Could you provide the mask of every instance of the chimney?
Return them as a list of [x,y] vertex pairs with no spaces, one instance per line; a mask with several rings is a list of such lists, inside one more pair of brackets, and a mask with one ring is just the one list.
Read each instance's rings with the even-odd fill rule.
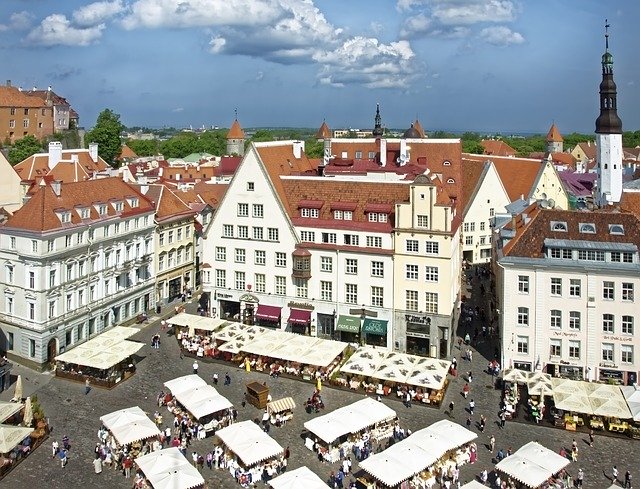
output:
[[387,163],[387,156],[386,139],[384,138],[380,138],[380,163],[382,167],[385,167]]
[[512,228],[514,232],[516,232],[517,226],[516,224],[517,220],[517,216],[516,214],[512,214],[511,219]]
[[11,87],[12,86],[11,84],[11,80],[6,80],[6,85],[7,87]]
[[404,166],[408,161],[408,153],[407,148],[406,139],[402,138],[400,141],[400,152],[398,166]]
[[52,91],[52,87],[49,85],[47,89],[48,92],[51,92]]
[[49,143],[48,150],[49,148],[48,157],[48,163],[49,169],[53,169],[62,159],[62,143],[58,141],[53,141]]
[[89,146],[89,153],[91,158],[94,163],[97,163],[98,159],[98,144],[96,143],[90,143]]
[[293,154],[296,159],[300,159],[302,155],[302,151],[304,151],[304,147],[305,145],[304,141],[293,141]]
[[59,180],[53,180],[51,183],[51,187],[55,195],[59,197],[61,194],[61,183],[63,183]]

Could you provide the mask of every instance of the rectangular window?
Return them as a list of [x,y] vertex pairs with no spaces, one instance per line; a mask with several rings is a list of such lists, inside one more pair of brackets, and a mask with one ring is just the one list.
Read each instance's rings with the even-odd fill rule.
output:
[[236,271],[235,274],[235,289],[238,290],[245,290],[246,286],[246,283],[245,272]]
[[562,258],[565,259],[572,259],[573,253],[574,252],[570,249],[562,249]]
[[480,223],[480,231],[485,231],[485,223],[486,222],[482,221]]
[[268,240],[271,241],[279,241],[279,232],[278,228],[268,228]]
[[216,247],[216,261],[226,261],[226,248],[224,247]]
[[558,248],[551,248],[550,250],[550,254],[551,258],[556,259],[560,259],[561,257],[561,250]]
[[334,210],[333,212],[333,216],[335,220],[342,220],[343,218],[343,211],[339,210]]
[[408,264],[406,266],[406,279],[411,280],[418,280],[418,265]]
[[11,237],[10,240],[10,248],[12,249],[16,249],[16,239],[15,237]]
[[322,256],[321,257],[321,271],[326,272],[332,272],[332,257]]
[[613,362],[614,360],[614,345],[610,343],[603,343],[602,346],[602,358],[601,356],[602,361],[607,362]]
[[32,358],[34,358],[36,353],[36,344],[34,339],[29,339],[29,356]]
[[358,304],[358,295],[357,284],[345,284],[345,302],[348,304]]
[[529,276],[520,275],[519,277],[518,275],[518,289],[520,293],[527,294],[529,293]]
[[569,357],[575,359],[579,359],[580,357],[580,341],[573,340],[569,340]]
[[352,211],[343,211],[343,220],[346,220],[351,221],[352,219],[353,214]]
[[255,250],[254,259],[255,266],[256,265],[266,265],[266,251],[262,250]]
[[428,216],[426,215],[417,215],[417,227],[423,228],[427,228],[429,227],[428,220]]
[[258,293],[265,293],[266,291],[266,275],[264,274],[256,273],[254,278],[255,282],[255,291]]
[[239,225],[238,228],[238,238],[245,239],[247,239],[249,237],[248,226],[244,225]]
[[332,293],[332,282],[328,281],[320,281],[321,291],[321,300],[326,301],[331,301],[333,300]]
[[407,311],[418,311],[418,291],[412,290],[405,290],[405,307]]
[[426,241],[425,253],[431,255],[437,255],[439,252],[439,243],[434,241]]
[[[174,234],[173,230],[169,231],[168,232],[168,244],[172,244],[174,241]],[[116,226],[117,228],[117,223]]]
[[69,281],[73,280],[73,264],[68,264],[66,268],[66,280]]
[[603,332],[606,333],[613,334],[614,332],[614,315],[612,314],[605,313],[604,315],[603,313],[602,326]]
[[473,235],[469,235],[465,236],[465,245],[473,245],[474,238]]
[[31,245],[32,243],[32,251],[33,253],[37,253],[38,251],[38,241],[36,240],[32,240]]
[[425,312],[429,313],[438,314],[438,293],[426,292],[425,295],[426,302],[425,303]]
[[222,269],[216,269],[216,287],[225,288],[226,286],[226,270]]
[[287,262],[286,253],[282,252],[276,252],[275,255],[275,265],[278,267],[285,267],[287,266]]
[[380,261],[372,261],[371,264],[371,275],[375,277],[383,277],[384,275],[384,263]]
[[622,321],[621,325],[622,329],[622,333],[632,335],[634,334],[634,317],[630,315],[623,315],[622,317]]
[[223,237],[233,238],[234,236],[234,227],[233,225],[225,224],[223,226]]
[[632,283],[622,283],[622,300],[624,301],[628,301],[633,302],[634,300],[634,284]]
[[529,322],[529,309],[525,307],[518,307],[518,311],[517,322],[519,326],[528,326]]
[[254,218],[263,218],[264,216],[264,211],[263,204],[253,204],[252,207],[252,214]]
[[55,270],[51,270],[49,273],[49,287],[51,288],[55,287],[56,283],[56,272]]
[[529,338],[526,336],[517,336],[517,352],[523,354],[527,354],[528,352],[528,344]]
[[372,306],[383,307],[383,303],[384,291],[383,287],[376,286],[372,286],[371,289],[371,304]]
[[286,277],[282,276],[275,276],[275,294],[278,295],[286,295]]
[[14,267],[9,265],[8,264],[5,268],[6,272],[6,283],[11,284],[13,284],[14,278]]
[[308,279],[294,278],[293,282],[295,290],[295,296],[298,298],[308,298]]
[[244,249],[240,249],[236,248],[235,251],[235,262],[238,263],[245,263],[246,261],[246,250]]
[[388,215],[383,213],[376,213],[370,212],[368,215],[368,221],[371,222],[387,222],[388,218]]
[[562,341],[559,339],[551,339],[550,342],[550,356],[555,357],[560,357],[561,355],[561,349]]
[[328,233],[324,232],[321,234],[322,242],[323,243],[334,244],[337,242],[337,238],[336,233]]
[[622,363],[627,363],[631,364],[634,362],[633,357],[633,348],[635,348],[631,345],[621,345],[621,359]]
[[366,239],[366,246],[369,247],[378,248],[382,248],[382,238],[377,236],[367,236]]
[[[164,246],[165,237],[165,233],[160,233],[159,238],[159,245],[160,247]],[[231,238],[233,234],[233,231],[231,231]]]
[[237,216],[240,217],[248,217],[249,215],[249,204],[247,203],[238,203],[237,208]]
[[311,231],[301,231],[300,235],[301,237],[301,241],[304,242],[315,242],[315,232]]
[[604,281],[603,284],[603,295],[602,293],[603,300],[614,300],[615,296],[615,289],[614,282],[612,281]]
[[580,330],[581,324],[581,313],[578,311],[570,311],[569,316],[569,328],[572,329],[576,330]]
[[357,274],[358,272],[358,263],[356,259],[351,259],[347,258],[345,262],[345,273],[348,274]]
[[569,295],[572,297],[580,297],[581,293],[581,280],[579,279],[570,279],[570,284]]
[[255,187],[254,182],[247,182],[247,191],[254,191],[255,189]]
[[629,252],[623,252],[622,255],[622,261],[625,263],[633,263],[633,253]]
[[561,296],[562,294],[562,279],[560,278],[551,278],[551,295],[557,296]]
[[562,326],[562,312],[559,310],[551,310],[550,313],[550,327],[560,329]]
[[5,303],[6,313],[11,315],[12,313],[13,315],[13,309],[14,301],[13,297],[9,296],[8,296],[6,297],[5,298]]
[[48,302],[48,319],[51,319],[56,317],[56,301],[54,300]]
[[359,244],[359,237],[360,236],[356,235],[345,234],[344,237],[344,244],[347,245],[358,246]]
[[30,271],[28,272],[29,282],[29,288],[32,290],[36,289],[35,288],[35,273],[34,271]]
[[407,240],[406,241],[406,252],[411,253],[417,253],[419,250],[419,244],[418,240],[415,240],[409,239]]
[[264,236],[263,235],[263,228],[261,227],[253,227],[252,229],[253,235],[253,239],[256,240],[263,240]]

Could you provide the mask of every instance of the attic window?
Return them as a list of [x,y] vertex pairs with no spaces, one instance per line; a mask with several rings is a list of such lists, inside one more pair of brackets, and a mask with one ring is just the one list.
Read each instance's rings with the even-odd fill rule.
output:
[[609,233],[615,235],[624,235],[624,228],[622,225],[618,224],[611,224],[613,225],[609,225]]
[[71,212],[65,211],[60,214],[60,219],[62,223],[70,223],[71,221]]
[[456,182],[455,181],[453,178],[449,178],[447,181],[448,184],[452,184]]
[[90,210],[87,208],[83,208],[78,211],[81,218],[82,219],[88,219],[90,216]]
[[103,216],[107,214],[107,206],[103,204],[98,207],[98,211],[101,216]]
[[451,162],[448,160],[446,160],[443,162],[443,166],[451,166]]
[[301,212],[301,217],[312,218],[317,219],[319,216],[319,209],[315,208],[303,208],[299,211]]
[[567,232],[567,226],[566,222],[560,222],[552,221],[551,224],[551,229],[552,231],[556,231]]
[[135,208],[137,208],[139,205],[139,199],[136,197],[135,197],[128,199],[128,200],[130,207]]
[[122,212],[124,208],[124,204],[121,202],[118,202],[114,203],[114,208],[116,212]]
[[582,233],[596,234],[596,229],[594,224],[592,223],[580,223],[579,226],[579,232]]

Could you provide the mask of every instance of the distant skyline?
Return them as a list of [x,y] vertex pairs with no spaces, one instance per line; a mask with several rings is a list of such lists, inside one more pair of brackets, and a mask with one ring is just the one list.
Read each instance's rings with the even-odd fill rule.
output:
[[236,107],[243,127],[319,127],[324,119],[331,128],[372,128],[376,102],[380,104],[384,126],[406,129],[417,117],[426,130],[545,133],[554,120],[562,133],[579,132],[592,133],[599,108],[600,59],[604,49],[604,18],[610,20],[610,50],[614,57],[614,75],[618,88],[618,110],[625,130],[640,130],[640,66],[638,61],[640,2],[629,0],[381,0],[113,0],[91,2],[84,0],[1,0],[0,5],[0,41],[4,78],[25,89],[51,87],[80,113],[80,125],[90,128],[104,107],[118,112],[125,126],[230,126]]

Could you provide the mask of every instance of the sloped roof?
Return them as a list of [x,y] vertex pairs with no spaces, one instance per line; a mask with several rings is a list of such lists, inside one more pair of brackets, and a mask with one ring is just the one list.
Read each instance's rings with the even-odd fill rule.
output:
[[595,143],[596,142],[590,141],[588,142],[582,142],[577,144],[578,148],[579,147],[589,160],[595,159],[596,157],[596,151],[597,147]]
[[563,142],[564,140],[559,131],[555,123],[553,123],[549,130],[549,131],[546,137],[546,141],[549,142]]
[[[119,215],[123,217],[127,217],[154,211],[154,206],[150,200],[138,192],[135,188],[116,177],[66,183],[62,183],[60,196],[56,195],[50,185],[42,185],[25,204],[10,217],[5,225],[4,230],[10,228],[36,232],[43,232],[78,226],[84,226],[89,222],[101,221],[112,218],[118,215],[113,206],[108,204],[118,201],[123,203],[123,210]],[[71,222],[63,224],[56,213],[62,211],[71,211]],[[86,207],[90,209],[90,219],[82,220],[75,209]],[[107,212],[106,216],[100,216],[95,206],[100,204],[107,204]],[[139,202],[137,207],[131,207],[126,198],[137,197]]]
[[579,197],[584,197],[591,196],[595,182],[597,178],[597,173],[577,173],[569,171],[560,171],[558,174],[567,191],[572,194]]
[[418,119],[416,119],[413,124],[414,129],[419,133],[421,138],[425,138],[426,136],[426,134]]
[[242,160],[242,156],[221,156],[220,163],[215,172],[219,176],[223,176],[234,175]]
[[486,155],[507,156],[516,156],[516,151],[506,143],[501,140],[495,140],[491,139],[489,140],[483,140],[479,143],[482,145],[484,151],[482,152]]
[[229,131],[226,136],[227,139],[244,139],[245,135],[245,134],[240,125],[237,119],[235,119]]
[[216,168],[212,166],[197,166],[190,165],[186,166],[167,166],[162,168],[161,175],[163,180],[181,181],[210,180],[216,176]]
[[14,87],[3,85],[0,88],[0,107],[11,107],[34,108],[42,108],[46,107],[46,103],[38,97],[32,97]]
[[619,204],[620,208],[624,210],[632,213],[640,219],[640,192],[628,191],[623,191],[620,203]]
[[170,220],[174,218],[181,218],[194,215],[193,210],[182,200],[174,192],[171,188],[162,184],[150,184],[148,185],[135,185],[135,188],[142,193],[155,204],[156,214],[156,221],[159,223]]
[[122,145],[120,153],[117,158],[118,160],[129,159],[138,158],[138,156],[128,145],[124,144],[125,145]]
[[64,97],[60,96],[51,90],[28,90],[21,92],[29,96],[33,96],[37,97],[46,102],[49,101],[55,105],[65,105],[70,108],[70,105]]
[[[529,214],[530,220],[524,224],[520,219],[516,235],[503,249],[504,255],[521,257],[540,258],[544,257],[544,239],[552,239],[609,243],[640,243],[640,222],[636,216],[630,213],[622,212],[595,211],[587,213],[579,211],[569,211],[550,209],[539,209]],[[579,231],[579,223],[594,223],[596,230],[596,234],[586,234]],[[568,231],[553,231],[551,221],[566,222]],[[624,229],[624,235],[612,234],[608,230],[610,224],[622,225]]]
[[315,135],[316,139],[327,139],[331,137],[331,132],[329,127],[326,122],[324,120],[322,124]]
[[489,161],[463,159],[462,162],[463,182],[463,186],[461,202],[461,209],[466,212],[467,207],[472,201],[473,196],[476,192],[481,182],[481,178],[489,165]]
[[[89,149],[70,149],[68,150],[62,150],[62,158],[61,162],[69,162],[82,168],[77,170],[77,175],[90,175],[107,170],[110,166],[99,156],[95,163],[89,153]],[[18,173],[22,180],[33,180],[39,177],[43,177],[50,174],[51,170],[49,167],[49,153],[38,153],[31,156],[14,166],[14,170]],[[74,158],[77,158],[77,163],[73,162]]]

